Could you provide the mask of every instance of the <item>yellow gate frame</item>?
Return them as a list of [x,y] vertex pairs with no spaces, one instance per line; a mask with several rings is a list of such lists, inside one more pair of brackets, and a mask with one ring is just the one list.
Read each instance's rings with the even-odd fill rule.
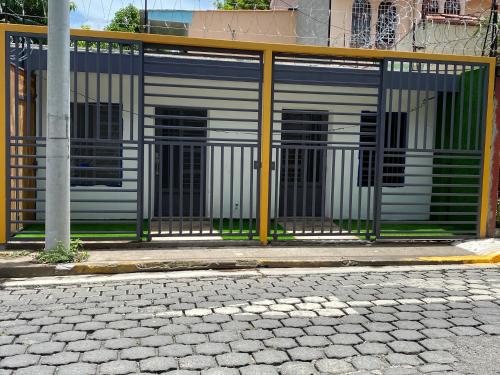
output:
[[[356,58],[373,58],[380,59],[389,58],[402,59],[406,58],[437,62],[483,63],[489,65],[486,117],[486,127],[483,156],[483,167],[480,220],[480,237],[485,238],[487,228],[489,190],[491,179],[491,152],[493,132],[494,86],[496,59],[487,57],[433,54],[380,50],[344,48],[263,43],[196,38],[150,34],[116,32],[72,29],[70,35],[87,38],[128,40],[138,42],[196,47],[251,51],[262,53],[264,62],[262,92],[261,158],[260,201],[260,218],[259,237],[261,245],[266,245],[268,241],[269,209],[269,182],[271,138],[271,127],[272,111],[271,106],[273,57],[275,53],[289,53],[307,55],[317,55]],[[13,32],[40,34],[47,34],[47,27],[10,24],[0,24],[0,165],[6,166],[6,142],[6,132],[7,120],[5,115],[7,103],[6,88],[6,33]],[[6,167],[0,174],[0,245],[7,243],[7,221],[6,190],[7,184]]]

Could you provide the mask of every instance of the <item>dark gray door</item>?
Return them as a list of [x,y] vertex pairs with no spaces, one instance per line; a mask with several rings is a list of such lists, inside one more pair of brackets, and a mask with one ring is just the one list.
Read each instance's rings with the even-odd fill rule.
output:
[[207,111],[202,109],[157,107],[156,111],[155,136],[157,140],[155,154],[156,165],[155,170],[155,182],[156,186],[155,193],[155,216],[166,217],[175,217],[202,216],[205,212],[203,203],[206,185],[205,181],[207,121]]
[[280,216],[285,216],[309,217],[320,216],[321,212],[322,197],[325,191],[323,174],[325,166],[326,145],[321,143],[327,141],[328,119],[328,113],[308,111],[285,111],[282,115],[282,142],[285,146],[282,150],[280,164],[280,191],[279,212]]

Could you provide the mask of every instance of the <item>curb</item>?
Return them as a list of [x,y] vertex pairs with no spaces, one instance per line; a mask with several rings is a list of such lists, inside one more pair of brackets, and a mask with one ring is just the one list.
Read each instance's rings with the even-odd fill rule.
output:
[[446,263],[450,261],[455,261],[464,264],[495,263],[500,263],[500,251],[496,251],[482,255],[458,256],[436,257],[422,257],[416,258],[419,260],[432,262],[436,264],[441,264]]
[[134,261],[115,263],[85,263],[50,265],[40,264],[33,264],[10,267],[0,267],[0,278],[20,278],[46,276],[59,276],[132,273],[143,272],[162,272],[196,270],[231,270],[261,268],[313,268],[336,267],[369,266],[375,267],[392,266],[400,266],[460,264],[500,263],[500,251],[485,255],[461,256],[429,257],[386,259],[380,258],[376,259],[356,258],[350,259],[296,260],[276,259],[232,260],[217,261],[205,260],[168,261],[160,261],[140,262]]

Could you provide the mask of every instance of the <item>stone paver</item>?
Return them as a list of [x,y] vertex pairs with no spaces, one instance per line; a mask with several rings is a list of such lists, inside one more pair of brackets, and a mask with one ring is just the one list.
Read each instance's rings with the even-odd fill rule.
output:
[[462,353],[474,349],[468,356],[467,368],[474,368],[474,360],[489,353],[493,356],[483,360],[483,366],[495,368],[496,350],[500,345],[500,273],[497,268],[479,267],[451,267],[438,269],[415,267],[402,272],[397,269],[306,273],[294,270],[287,275],[232,275],[200,277],[150,278],[116,281],[105,281],[29,287],[8,286],[0,290],[0,375],[29,374],[41,375],[142,374],[252,375],[375,374],[420,374],[463,373],[461,365],[464,360],[457,349],[460,342]]

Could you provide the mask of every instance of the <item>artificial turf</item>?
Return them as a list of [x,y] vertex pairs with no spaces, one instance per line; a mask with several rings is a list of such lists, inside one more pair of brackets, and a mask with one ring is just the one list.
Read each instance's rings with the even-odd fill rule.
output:
[[[381,237],[430,237],[456,237],[461,235],[453,231],[474,230],[470,225],[444,225],[428,224],[424,223],[418,224],[381,223]],[[128,238],[132,239],[136,238],[136,223],[114,223],[84,224],[80,223],[71,225],[71,238]],[[240,223],[240,219],[223,219],[221,236],[223,240],[259,240],[256,220],[244,219]],[[360,220],[359,225],[360,231],[358,231],[358,220],[344,221],[335,220],[335,223],[345,231],[351,230],[350,234],[357,236],[361,239],[366,239],[367,220]],[[45,228],[43,224],[29,224],[20,232],[13,237],[20,239],[43,239]],[[273,234],[268,240],[294,240],[295,238],[292,234],[286,233],[281,225],[277,225],[277,238],[274,237],[275,225],[272,220],[270,226]],[[222,221],[214,218],[213,222],[214,234],[219,235]],[[147,240],[148,232],[147,222],[145,219],[142,241]],[[368,232],[373,233],[371,220],[368,225]],[[250,232],[254,233],[250,239]],[[370,239],[374,239],[373,235]]]

